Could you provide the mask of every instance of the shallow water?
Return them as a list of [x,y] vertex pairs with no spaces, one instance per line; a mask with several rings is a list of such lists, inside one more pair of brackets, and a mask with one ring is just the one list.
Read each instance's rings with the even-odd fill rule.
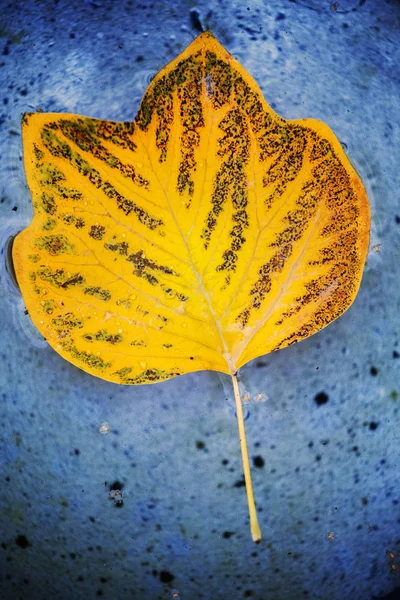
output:
[[[80,2],[76,1],[3,3],[0,33],[2,99],[1,126],[0,281],[2,427],[0,513],[1,598],[87,599],[102,596],[148,599],[215,600],[254,598],[258,600],[367,600],[400,597],[399,352],[400,178],[398,164],[400,73],[400,3],[380,0],[232,2]],[[22,165],[20,121],[23,112],[37,110],[76,113],[105,119],[126,120],[133,118],[150,79],[200,33],[207,26],[256,79],[271,107],[286,118],[316,117],[331,125],[366,186],[372,209],[371,246],[360,291],[352,307],[325,330],[298,344],[254,361],[240,370],[241,388],[249,394],[246,427],[263,542],[256,547],[250,539],[233,396],[229,378],[212,372],[195,373],[153,386],[121,387],[85,374],[55,354],[32,325],[4,263],[8,238],[29,224],[33,209]]]

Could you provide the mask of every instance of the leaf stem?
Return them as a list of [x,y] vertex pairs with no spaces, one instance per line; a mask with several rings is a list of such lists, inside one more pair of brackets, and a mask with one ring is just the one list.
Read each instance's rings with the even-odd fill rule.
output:
[[261,541],[262,537],[258,522],[254,498],[251,477],[249,460],[246,441],[244,422],[242,403],[237,376],[236,373],[232,374],[232,379],[236,405],[236,411],[237,415],[240,441],[244,473],[249,512],[250,520],[250,526],[252,538],[255,543],[259,543]]

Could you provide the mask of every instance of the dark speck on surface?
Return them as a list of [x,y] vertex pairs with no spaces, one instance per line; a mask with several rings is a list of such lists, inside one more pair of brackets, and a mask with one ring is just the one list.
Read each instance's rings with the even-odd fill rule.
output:
[[160,573],[159,577],[161,582],[164,583],[168,583],[172,582],[175,578],[175,576],[168,571],[162,570]]
[[287,16],[283,13],[279,12],[277,15],[275,20],[277,21],[284,20],[286,17]]
[[28,540],[25,535],[20,535],[22,534],[16,536],[15,542],[20,548],[25,549],[32,545],[30,543]]
[[205,443],[203,441],[197,440],[196,443],[196,448],[200,450],[204,449],[205,447]]
[[378,369],[376,368],[377,367],[371,366],[370,371],[370,373],[372,376],[376,376],[378,373]]
[[245,487],[245,482],[244,478],[241,479],[235,482],[234,487],[240,488],[241,487]]
[[255,467],[260,468],[264,467],[265,462],[262,456],[258,455],[254,457],[253,458],[253,463]]
[[395,350],[393,352],[393,358],[395,359],[399,358],[400,354]]
[[222,537],[226,539],[229,539],[233,534],[234,536],[234,533],[229,531],[225,531],[224,533],[223,531]]
[[318,406],[320,406],[327,403],[329,399],[328,395],[324,392],[319,392],[314,398],[315,401]]
[[124,487],[124,483],[123,485],[120,481],[116,480],[111,484],[109,486],[109,490],[111,491],[115,491],[122,490]]
[[377,429],[379,424],[373,421],[369,423],[369,429],[371,430],[375,430]]

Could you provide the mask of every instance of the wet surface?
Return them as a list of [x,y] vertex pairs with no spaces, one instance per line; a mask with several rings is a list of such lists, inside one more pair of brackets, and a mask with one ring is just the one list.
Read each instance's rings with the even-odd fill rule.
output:
[[[1,594],[5,600],[47,598],[78,600],[97,597],[162,599],[177,598],[284,600],[367,600],[398,597],[400,588],[399,365],[399,175],[398,166],[400,61],[399,42],[400,11],[398,2],[344,0],[338,3],[313,1],[273,2],[188,3],[29,2],[3,5],[0,38],[2,97],[0,101],[1,177],[0,210],[1,426],[0,558]],[[373,219],[370,250],[360,291],[353,306],[328,328],[298,344],[253,361],[240,370],[241,388],[246,397],[246,430],[263,542],[256,547],[250,538],[233,395],[229,378],[209,372],[187,375],[157,385],[124,387],[96,379],[67,363],[50,348],[30,322],[21,297],[11,278],[7,241],[31,221],[32,207],[22,165],[21,118],[24,112],[45,111],[72,112],[96,118],[132,120],[150,79],[204,28],[209,28],[257,80],[270,106],[287,119],[314,117],[330,124],[367,188]]]

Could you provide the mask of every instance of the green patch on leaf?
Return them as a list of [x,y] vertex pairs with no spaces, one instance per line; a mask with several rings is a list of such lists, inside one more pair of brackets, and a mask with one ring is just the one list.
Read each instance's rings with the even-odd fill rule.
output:
[[75,246],[63,235],[59,234],[60,235],[52,235],[40,237],[35,239],[35,246],[39,249],[48,252],[52,256],[57,256],[63,254],[74,254],[75,250]]
[[77,317],[71,312],[64,314],[52,319],[52,324],[56,326],[57,328],[61,328],[67,330],[75,329],[75,328],[79,329],[83,327],[83,321]]
[[104,301],[109,301],[111,298],[111,294],[109,291],[102,288],[98,286],[91,286],[93,287],[88,287],[84,289],[84,294],[94,296]]
[[56,220],[52,219],[53,218],[48,218],[47,220],[43,222],[41,229],[47,231],[54,229],[54,228],[57,224]]
[[40,197],[40,199],[36,204],[38,207],[48,214],[53,215],[56,213],[57,206],[53,196],[47,193],[48,192],[43,192]]
[[41,175],[41,183],[49,187],[55,186],[57,183],[66,179],[65,175],[60,171],[51,163],[44,163],[41,167],[40,171]]
[[59,288],[68,289],[73,286],[79,286],[85,283],[85,279],[80,273],[76,273],[72,275],[63,269],[57,269],[53,270],[48,267],[43,267],[37,270],[37,274],[39,278]]
[[128,378],[124,379],[124,383],[131,385],[132,384],[144,384],[156,382],[169,379],[176,376],[180,375],[179,371],[174,369],[170,370],[148,369],[132,378]]
[[54,312],[55,304],[53,300],[48,300],[46,301],[42,301],[41,304],[42,310],[47,314],[51,314]]
[[84,351],[79,350],[72,342],[69,341],[62,344],[65,350],[69,352],[73,358],[83,362],[87,366],[93,368],[97,370],[104,370],[110,367],[112,363],[104,361],[101,357],[95,354]]
[[132,368],[130,367],[125,367],[120,369],[113,374],[118,375],[121,377],[122,380],[124,378],[132,372]]
[[87,333],[82,336],[86,341],[93,342],[97,341],[109,343],[113,345],[123,342],[123,336],[119,334],[112,334],[108,333],[106,329],[102,329],[95,333]]

